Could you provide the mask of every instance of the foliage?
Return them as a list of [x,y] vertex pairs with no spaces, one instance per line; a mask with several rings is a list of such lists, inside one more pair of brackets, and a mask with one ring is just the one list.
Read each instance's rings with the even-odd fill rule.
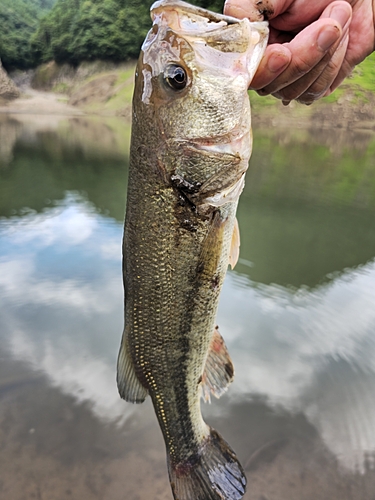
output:
[[[31,41],[34,60],[38,63],[44,62],[54,59],[57,63],[67,62],[75,65],[82,61],[101,59],[117,61],[124,61],[137,57],[142,42],[151,24],[149,12],[152,0],[58,0],[50,13],[42,20],[36,33],[32,36]],[[223,0],[197,0],[193,3],[212,10],[221,11],[223,7]]]
[[32,62],[30,50],[30,37],[37,29],[39,19],[47,13],[52,7],[56,0],[0,0],[0,23],[1,27],[0,34],[0,57],[5,68],[19,67],[24,68],[30,66]]
[[222,12],[223,10],[224,4],[224,0],[190,0],[190,3],[197,5],[206,9],[218,12]]

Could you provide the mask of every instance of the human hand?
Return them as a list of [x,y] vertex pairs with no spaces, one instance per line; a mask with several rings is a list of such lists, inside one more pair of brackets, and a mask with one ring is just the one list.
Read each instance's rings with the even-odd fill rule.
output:
[[374,50],[375,36],[374,23],[373,0],[345,0],[339,1],[323,0],[239,0],[227,0],[223,11],[228,15],[241,18],[247,17],[253,21],[269,19],[270,28],[270,40],[264,56],[251,85],[261,95],[271,94],[280,99],[286,104],[295,99],[304,104],[310,104],[322,96],[328,95],[351,73],[352,69]]

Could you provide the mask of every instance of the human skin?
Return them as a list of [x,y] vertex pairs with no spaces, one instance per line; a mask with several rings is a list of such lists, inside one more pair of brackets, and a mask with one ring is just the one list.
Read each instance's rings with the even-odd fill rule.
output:
[[246,17],[253,21],[268,20],[270,25],[270,40],[265,54],[251,85],[261,95],[271,94],[280,99],[286,104],[295,99],[304,104],[310,104],[321,97],[328,95],[350,74],[354,67],[366,58],[374,49],[375,40],[374,19],[374,8],[375,0],[344,0],[337,1],[325,0],[227,0],[224,9],[225,14],[240,18]]

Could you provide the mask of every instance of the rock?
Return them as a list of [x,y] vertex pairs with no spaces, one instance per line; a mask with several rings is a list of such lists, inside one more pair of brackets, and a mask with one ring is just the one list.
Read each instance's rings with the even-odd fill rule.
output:
[[0,59],[0,98],[7,100],[12,100],[18,98],[20,94],[19,90],[8,76],[2,65]]

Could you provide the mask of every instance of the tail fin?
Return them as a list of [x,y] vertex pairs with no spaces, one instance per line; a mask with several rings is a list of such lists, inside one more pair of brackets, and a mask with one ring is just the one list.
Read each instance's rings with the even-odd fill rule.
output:
[[246,479],[245,474],[234,452],[219,434],[215,430],[211,429],[210,435],[207,441],[204,445],[199,455],[191,457],[185,462],[174,466],[168,459],[168,467],[171,486],[175,500],[240,500],[246,492]]

